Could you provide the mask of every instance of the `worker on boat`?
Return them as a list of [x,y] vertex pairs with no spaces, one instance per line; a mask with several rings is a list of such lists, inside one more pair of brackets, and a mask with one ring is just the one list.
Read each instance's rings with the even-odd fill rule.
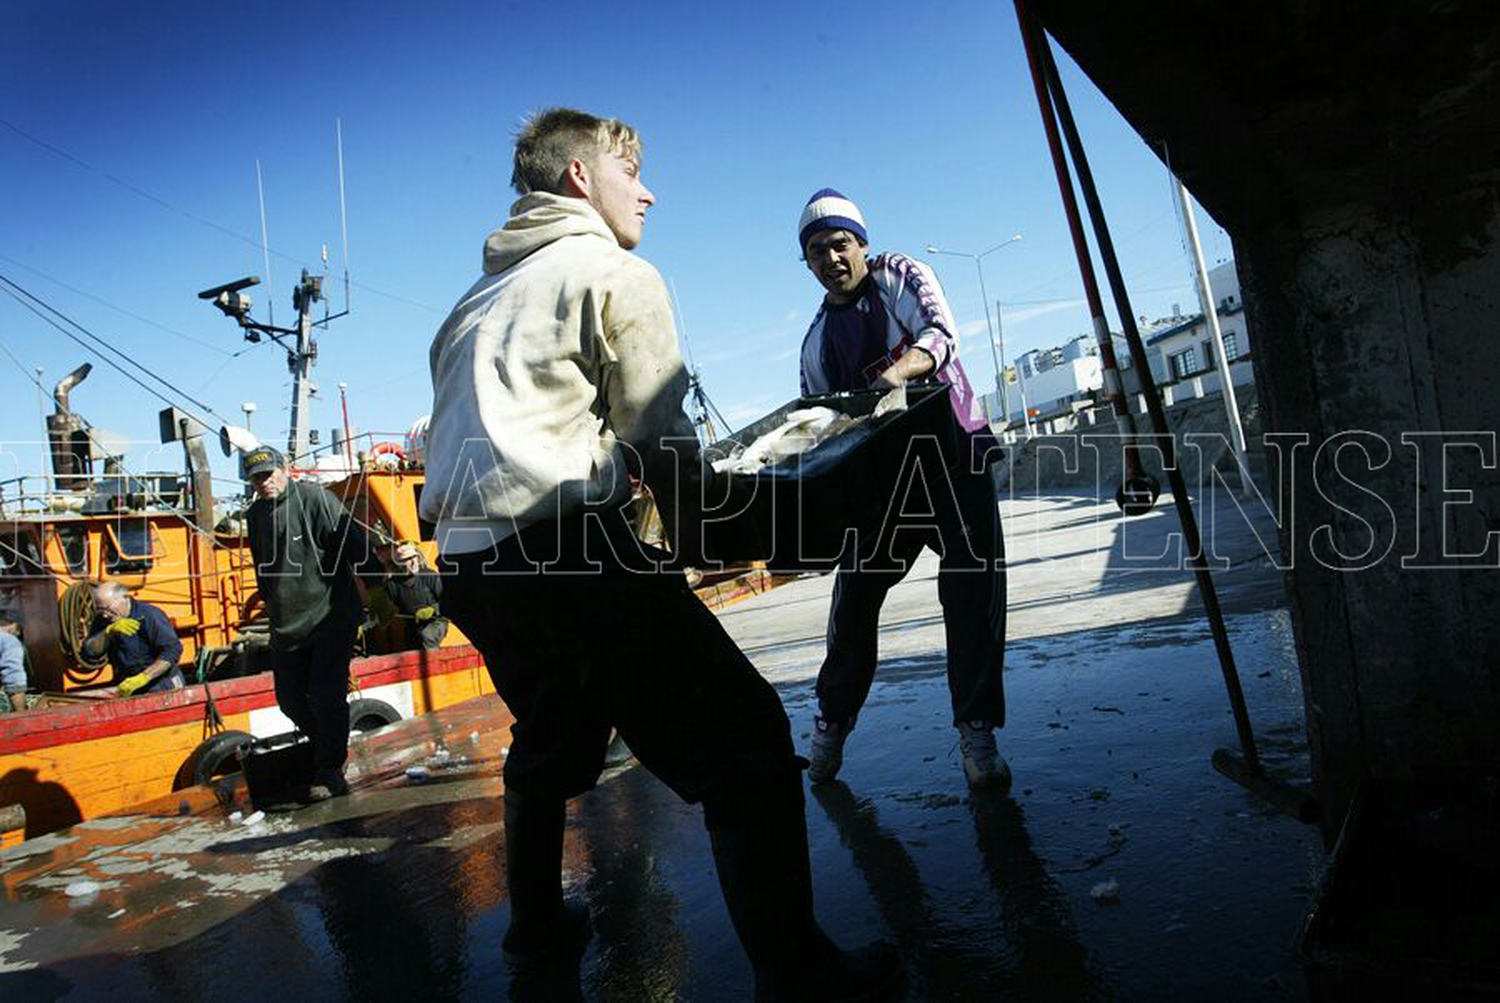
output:
[[1005,584],[1002,537],[995,485],[986,465],[999,457],[998,446],[959,359],[956,326],[941,287],[929,266],[892,252],[868,258],[868,236],[860,209],[838,191],[823,188],[810,197],[799,218],[798,239],[806,264],[826,292],[802,345],[801,378],[803,395],[899,387],[913,380],[934,379],[946,385],[957,422],[972,448],[944,478],[923,469],[934,513],[898,521],[877,540],[859,541],[845,551],[837,573],[827,631],[827,649],[816,687],[820,710],[812,737],[809,774],[814,783],[833,779],[842,765],[843,747],[872,685],[877,663],[878,618],[884,600],[926,545],[941,556],[938,589],[948,640],[948,681],[965,774],[970,788],[1008,788],[1012,771],[998,750],[993,731],[1004,723]]
[[8,616],[0,613],[0,713],[26,710],[26,692],[28,688],[24,645],[20,637],[20,625]]
[[186,682],[178,664],[182,656],[183,646],[170,619],[158,607],[135,598],[119,582],[103,582],[94,586],[92,591],[97,614],[89,635],[82,647],[83,655],[92,660],[107,658],[114,671],[114,686],[109,695],[122,697],[182,688]]
[[270,618],[273,674],[277,704],[312,743],[314,771],[302,801],[316,802],[348,793],[344,770],[348,752],[350,661],[357,629],[362,619],[362,603],[354,569],[365,561],[368,551],[367,538],[337,497],[319,484],[292,479],[281,453],[264,445],[243,455],[244,473],[256,496],[246,513],[247,533],[259,589]]
[[[517,721],[504,771],[505,867],[512,919],[501,945],[517,985],[577,963],[588,937],[587,908],[563,904],[560,873],[566,801],[595,786],[614,725],[646,768],[687,802],[701,802],[723,897],[756,976],[757,998],[840,999],[862,995],[896,978],[900,962],[889,944],[841,952],[814,919],[800,767],[781,700],[688,587],[672,561],[700,563],[704,473],[692,425],[682,408],[689,381],[680,356],[668,292],[658,271],[634,254],[655,196],[641,182],[641,138],[624,122],[553,108],[531,117],[517,136],[512,182],[521,196],[485,244],[483,274],[453,309],[430,347],[434,408],[428,432],[421,516],[435,523],[443,563],[456,569],[445,581],[444,610],[482,652],[494,684]],[[633,474],[652,490],[675,548],[672,555],[638,541],[625,515]]]
[[376,546],[376,550],[385,568],[383,587],[396,615],[407,619],[414,627],[421,649],[437,649],[448,632],[449,620],[441,613],[442,578],[427,565],[417,544],[409,539]]

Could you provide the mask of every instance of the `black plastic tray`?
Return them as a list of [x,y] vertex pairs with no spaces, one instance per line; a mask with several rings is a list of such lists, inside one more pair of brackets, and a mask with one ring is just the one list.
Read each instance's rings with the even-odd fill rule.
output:
[[[948,400],[948,387],[940,383],[908,384],[908,408],[870,419],[808,452],[750,475],[732,475],[731,501],[724,516],[704,525],[705,551],[718,561],[764,560],[776,571],[826,570],[835,566],[846,547],[875,541],[889,514],[901,510],[908,489],[917,493],[907,507],[924,506],[923,483],[939,488],[934,479],[939,468],[951,468],[968,459],[967,436],[958,425]],[[812,407],[828,407],[854,417],[870,415],[885,392],[869,390],[797,398],[704,450],[709,460],[721,457],[780,425],[791,411]]]
[[238,754],[248,793],[254,806],[259,808],[278,803],[310,782],[313,770],[312,746],[308,738],[297,730],[254,741],[241,747]]

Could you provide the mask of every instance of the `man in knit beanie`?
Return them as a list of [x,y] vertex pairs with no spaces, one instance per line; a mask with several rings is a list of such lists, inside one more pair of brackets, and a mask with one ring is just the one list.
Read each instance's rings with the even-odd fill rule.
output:
[[958,359],[956,326],[939,283],[929,266],[892,252],[868,257],[868,233],[860,208],[843,194],[827,187],[811,195],[798,220],[798,242],[807,266],[826,291],[801,348],[801,379],[803,395],[901,386],[912,380],[934,380],[946,386],[955,417],[972,446],[945,482],[925,485],[938,511],[876,541],[860,540],[842,558],[835,583],[827,636],[827,653],[816,684],[821,714],[816,717],[808,773],[814,783],[833,779],[841,768],[843,747],[872,684],[876,668],[879,613],[888,590],[900,581],[925,545],[941,555],[938,588],[948,639],[948,678],[966,777],[971,788],[1007,788],[1011,771],[995,745],[994,729],[1003,725],[1005,708],[1002,675],[1005,629],[1005,587],[1002,538],[994,487],[985,462],[998,456],[983,410]]

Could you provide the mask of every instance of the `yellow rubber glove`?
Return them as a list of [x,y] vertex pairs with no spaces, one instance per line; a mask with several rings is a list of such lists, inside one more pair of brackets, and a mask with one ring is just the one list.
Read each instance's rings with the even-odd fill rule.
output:
[[428,605],[415,610],[414,617],[417,622],[424,622],[430,620],[437,615],[437,607]]
[[146,673],[140,673],[127,678],[117,685],[117,691],[122,696],[130,696],[148,684],[150,680]]
[[137,633],[140,627],[140,621],[130,617],[120,617],[110,623],[106,629],[106,633],[113,633],[125,636],[131,636]]

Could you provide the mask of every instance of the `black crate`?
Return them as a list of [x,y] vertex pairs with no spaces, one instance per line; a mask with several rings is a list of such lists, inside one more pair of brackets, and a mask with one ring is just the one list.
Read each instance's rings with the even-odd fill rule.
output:
[[313,756],[311,741],[297,730],[246,743],[237,751],[248,792],[254,807],[261,808],[286,801],[293,794],[310,783],[313,771]]
[[[924,486],[938,503],[946,489],[938,472],[970,461],[969,437],[956,422],[944,383],[908,384],[908,408],[864,422],[808,452],[750,475],[733,475],[728,514],[705,524],[704,537],[707,555],[724,562],[762,560],[778,571],[825,570],[834,567],[847,546],[875,541],[890,515],[901,510],[908,490],[916,492],[908,509],[925,506]],[[705,450],[706,456],[714,460],[778,427],[790,412],[808,407],[828,407],[854,417],[869,416],[886,392],[868,390],[797,398]]]
[[1500,893],[1500,818],[1494,781],[1434,780],[1418,786],[1365,782],[1352,802],[1300,939],[1299,950],[1312,999],[1500,1000]]

